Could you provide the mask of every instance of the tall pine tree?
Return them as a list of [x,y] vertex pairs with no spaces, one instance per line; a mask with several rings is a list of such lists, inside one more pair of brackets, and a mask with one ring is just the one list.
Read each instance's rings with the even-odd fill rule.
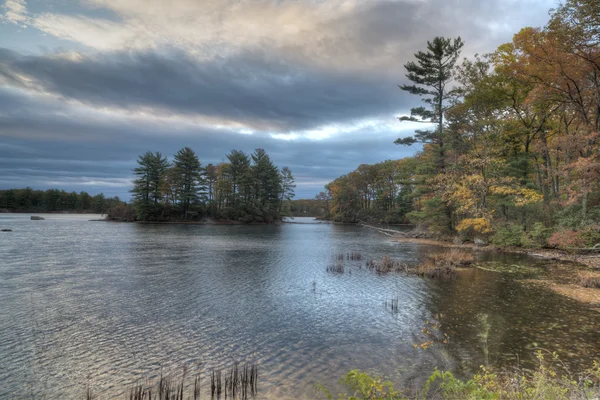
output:
[[415,95],[420,96],[427,106],[412,108],[410,116],[399,117],[400,121],[408,121],[426,123],[435,123],[437,126],[435,130],[416,130],[414,136],[396,139],[395,143],[402,145],[411,145],[417,142],[436,144],[439,152],[437,166],[442,171],[445,166],[445,153],[443,132],[444,126],[444,116],[447,101],[456,96],[458,91],[447,87],[448,83],[452,80],[456,62],[460,54],[460,51],[464,44],[460,37],[452,40],[441,37],[436,37],[431,41],[427,41],[427,52],[420,51],[415,54],[416,62],[411,61],[404,65],[407,72],[406,77],[414,84],[410,85],[400,85],[401,89]]

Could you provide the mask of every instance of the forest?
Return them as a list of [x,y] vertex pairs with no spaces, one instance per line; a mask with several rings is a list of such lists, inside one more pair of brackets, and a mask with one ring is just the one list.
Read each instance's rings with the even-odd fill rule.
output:
[[117,197],[107,198],[102,193],[92,196],[86,192],[67,192],[59,189],[37,190],[28,187],[23,189],[16,189],[0,190],[0,212],[49,212],[94,213],[103,214],[113,207],[125,204]]
[[233,150],[226,156],[227,160],[216,165],[210,164],[203,166],[195,152],[187,146],[178,151],[171,162],[159,152],[146,152],[137,159],[138,166],[134,170],[134,186],[132,190],[132,203],[128,205],[120,205],[108,211],[108,219],[131,221],[196,221],[208,219],[234,221],[246,223],[269,223],[279,220],[290,213],[291,200],[294,196],[295,183],[291,170],[286,167],[280,169],[272,162],[265,149],[256,149],[251,155],[239,150]]
[[413,136],[400,138],[395,143],[401,146],[422,145],[421,150],[413,157],[360,166],[355,170],[330,182],[321,196],[328,197],[330,218],[337,221],[375,220],[381,222],[409,222],[442,236],[468,241],[477,238],[500,245],[580,247],[600,243],[600,159],[599,148],[600,106],[600,3],[595,0],[570,0],[550,11],[550,21],[542,28],[524,28],[492,53],[459,60],[463,42],[460,38],[452,39],[437,37],[404,66],[410,84],[398,86],[423,103],[400,118],[400,123],[422,123],[425,129],[415,131]]

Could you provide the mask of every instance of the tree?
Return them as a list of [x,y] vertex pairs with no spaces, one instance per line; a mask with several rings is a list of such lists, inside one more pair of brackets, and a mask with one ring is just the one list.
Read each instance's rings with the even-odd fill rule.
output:
[[280,208],[280,212],[283,208],[283,206],[287,201],[288,207],[290,204],[295,195],[295,187],[296,187],[294,178],[290,169],[287,166],[282,168],[281,173],[281,187]]
[[179,190],[176,194],[176,198],[182,209],[183,216],[187,217],[190,205],[196,203],[205,189],[203,177],[201,175],[201,164],[195,152],[190,147],[185,147],[177,152],[174,157],[174,162],[173,162],[176,179],[176,184]]
[[134,174],[137,178],[134,181],[134,187],[132,190],[134,202],[136,203],[139,220],[146,220],[155,216],[156,206],[162,198],[163,187],[162,183],[168,167],[168,160],[158,152],[154,153],[149,151],[139,157],[137,161],[139,166],[134,169]]
[[434,130],[416,130],[414,136],[396,139],[395,144],[406,145],[411,145],[417,142],[428,143],[433,143],[438,146],[439,156],[437,162],[439,170],[443,170],[445,165],[444,154],[444,140],[443,136],[444,116],[447,101],[457,96],[458,90],[447,88],[448,83],[452,80],[456,62],[464,43],[460,37],[452,40],[441,37],[436,37],[431,41],[427,41],[427,52],[420,51],[414,54],[417,62],[411,61],[404,65],[407,72],[406,77],[415,84],[409,85],[400,85],[400,89],[421,97],[428,107],[417,107],[411,109],[411,115],[400,117],[400,121],[408,121],[424,123],[435,123],[438,127]]
[[282,190],[280,174],[278,169],[273,163],[265,150],[258,148],[251,156],[253,163],[251,168],[252,172],[253,184],[254,203],[258,208],[263,217],[267,221],[278,215],[278,206],[281,190]]
[[252,195],[251,192],[252,185],[250,173],[250,157],[242,151],[238,150],[232,150],[227,156],[229,163],[225,171],[227,174],[231,182],[231,199],[228,201],[229,205],[235,207],[241,203],[247,203]]

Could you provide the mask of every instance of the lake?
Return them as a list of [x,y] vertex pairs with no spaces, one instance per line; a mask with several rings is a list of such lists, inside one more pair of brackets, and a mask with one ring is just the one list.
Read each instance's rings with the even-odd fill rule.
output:
[[[337,380],[351,369],[363,369],[402,384],[424,379],[436,366],[466,377],[484,364],[499,366],[531,366],[535,347],[557,352],[574,369],[591,366],[591,360],[600,358],[600,313],[574,301],[520,279],[514,274],[474,269],[461,272],[455,280],[430,280],[402,274],[379,275],[363,267],[365,260],[387,256],[411,263],[440,248],[410,243],[395,243],[369,229],[356,226],[310,223],[254,226],[164,225],[89,222],[99,216],[49,214],[44,221],[30,221],[28,214],[0,214],[0,227],[14,230],[0,233],[0,398],[82,398],[88,385],[100,399],[125,394],[134,381],[189,370],[208,371],[250,361],[259,364],[259,399],[313,398],[316,382],[337,389]],[[421,328],[439,313],[440,334],[448,334],[449,343],[424,350],[413,346],[424,341]],[[549,262],[517,255],[481,253],[481,261],[538,267],[542,272]],[[333,274],[325,271],[339,253],[361,253],[362,261],[345,260],[345,273]],[[398,310],[390,310],[389,303],[397,297]]]

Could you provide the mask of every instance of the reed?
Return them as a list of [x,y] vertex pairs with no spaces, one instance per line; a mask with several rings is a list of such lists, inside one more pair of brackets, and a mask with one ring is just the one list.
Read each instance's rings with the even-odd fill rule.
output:
[[[247,364],[240,367],[237,363],[224,373],[220,370],[210,370],[210,400],[247,400],[258,395],[258,367],[255,363]],[[161,375],[158,382],[152,383],[148,382],[135,384],[128,392],[124,398],[130,400],[201,400],[201,373],[196,374],[191,381],[186,376],[186,368],[180,380]],[[85,400],[92,400],[96,399],[90,387],[86,387]]]
[[342,274],[345,272],[345,268],[343,262],[338,259],[336,262],[327,266],[327,272],[331,273]]
[[224,399],[234,399],[245,400],[251,398],[257,395],[258,391],[258,369],[257,364],[245,365],[241,368],[236,363],[230,370],[225,373],[224,378],[221,371],[213,370],[211,374],[211,399],[221,399],[222,394]]
[[390,310],[393,314],[398,313],[399,309],[399,298],[397,297],[393,298],[392,298],[390,302],[386,301],[385,304],[385,308]]

